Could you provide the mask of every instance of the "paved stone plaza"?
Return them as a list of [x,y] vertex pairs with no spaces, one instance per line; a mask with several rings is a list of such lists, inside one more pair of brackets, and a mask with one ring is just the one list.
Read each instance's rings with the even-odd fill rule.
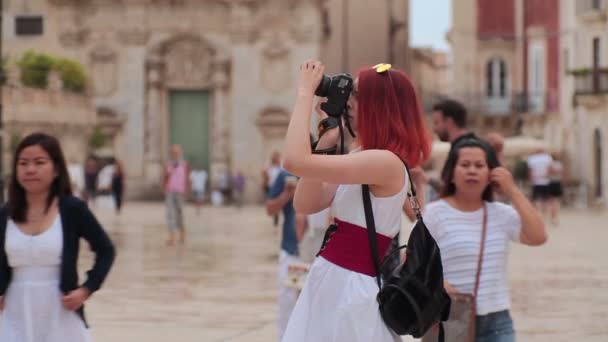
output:
[[[275,341],[275,299],[277,284],[275,274],[278,246],[278,229],[274,228],[261,207],[229,208],[207,208],[197,217],[192,207],[187,207],[186,214],[189,230],[189,239],[185,248],[165,247],[164,209],[161,204],[127,203],[123,215],[115,219],[111,214],[98,209],[98,214],[117,244],[118,255],[116,264],[104,288],[89,301],[87,312],[96,342],[161,342],[237,341],[258,342]],[[565,212],[561,227],[550,227],[548,244],[540,248],[514,247],[510,261],[514,317],[519,341],[608,341],[608,224],[608,214],[596,211],[576,212]],[[90,260],[88,254],[82,261],[83,269]]]

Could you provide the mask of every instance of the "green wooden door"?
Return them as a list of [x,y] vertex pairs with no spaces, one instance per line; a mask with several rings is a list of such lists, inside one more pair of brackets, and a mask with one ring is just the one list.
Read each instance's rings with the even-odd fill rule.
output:
[[209,100],[209,93],[205,91],[171,91],[170,96],[170,135],[169,139],[171,144],[177,144],[181,145],[184,153],[184,158],[194,167],[204,166],[208,170],[209,168],[210,139],[209,132],[209,113],[210,109]]

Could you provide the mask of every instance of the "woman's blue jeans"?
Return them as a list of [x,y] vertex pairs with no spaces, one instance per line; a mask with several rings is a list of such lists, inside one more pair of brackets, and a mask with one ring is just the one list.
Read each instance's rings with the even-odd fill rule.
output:
[[509,310],[502,311],[488,314],[487,315],[477,316],[476,321],[476,342],[515,342],[515,334],[513,322]]

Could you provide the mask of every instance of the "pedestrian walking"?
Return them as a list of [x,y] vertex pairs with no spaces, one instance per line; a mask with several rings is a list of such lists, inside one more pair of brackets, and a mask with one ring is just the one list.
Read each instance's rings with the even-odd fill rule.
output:
[[123,203],[123,199],[125,188],[125,179],[124,170],[121,162],[117,159],[113,157],[113,173],[112,177],[111,190],[115,205],[116,214],[120,214],[122,207]]
[[293,198],[298,178],[281,169],[269,191],[268,198],[266,202],[267,215],[275,216],[281,211],[284,216],[281,238],[279,255],[278,284],[279,292],[278,297],[278,301],[277,325],[279,340],[283,338],[284,333],[298,296],[298,291],[294,288],[286,286],[286,282],[289,265],[300,261],[299,256],[297,222],[296,212],[293,206]]
[[185,244],[185,231],[183,215],[183,204],[190,191],[190,180],[189,182],[190,169],[189,165],[183,158],[183,153],[180,145],[172,145],[171,150],[171,158],[165,170],[163,185],[165,196],[167,215],[167,221],[169,232],[169,237],[166,245],[171,246],[175,244],[178,234],[180,244]]
[[190,174],[190,180],[192,187],[193,199],[195,203],[197,215],[199,215],[205,198],[208,175],[207,171],[203,167],[199,167],[192,170]]

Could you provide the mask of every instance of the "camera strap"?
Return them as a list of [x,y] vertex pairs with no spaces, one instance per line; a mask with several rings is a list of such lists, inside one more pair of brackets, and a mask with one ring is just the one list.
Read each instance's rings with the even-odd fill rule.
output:
[[[337,127],[339,128],[340,140],[340,154],[345,154],[344,133],[345,135],[344,129],[341,118],[337,118],[332,116],[329,116],[319,122],[318,126],[319,132],[319,140],[318,140],[312,144],[313,154],[328,154],[332,155],[336,154],[338,145],[331,148],[317,150],[316,147],[319,141],[326,132]],[[352,137],[356,137],[351,125],[347,109],[342,116],[344,117],[347,128]]]
[[[326,149],[315,149],[313,152],[313,154],[318,154],[333,155],[336,153],[337,149],[337,145],[333,147]],[[316,147],[316,142],[315,145]]]
[[319,133],[319,139],[329,130],[337,127],[339,123],[338,119],[330,116],[320,121],[318,125]]
[[321,154],[332,155],[336,154],[337,149],[337,145],[333,147],[326,149],[315,149],[318,143],[322,136],[330,130],[342,125],[339,124],[339,119],[330,116],[320,121],[318,125],[319,133],[319,140],[313,144],[313,154]]
[[352,128],[350,120],[350,116],[348,112],[348,109],[346,109],[344,115],[346,126],[350,134],[353,138],[356,138],[356,134],[355,134],[353,129]]

